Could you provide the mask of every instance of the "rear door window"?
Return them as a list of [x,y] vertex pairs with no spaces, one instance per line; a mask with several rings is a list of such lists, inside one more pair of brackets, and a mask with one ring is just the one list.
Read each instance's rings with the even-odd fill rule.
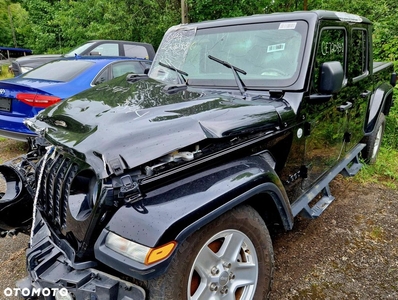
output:
[[367,74],[368,69],[367,62],[368,61],[367,56],[368,55],[367,50],[368,49],[367,44],[367,31],[364,29],[354,29],[352,32],[352,58],[350,61],[349,70],[352,77],[356,78]]
[[140,45],[128,44],[123,44],[124,52],[125,52],[125,56],[129,57],[133,57],[149,59],[149,55],[147,50],[146,47]]

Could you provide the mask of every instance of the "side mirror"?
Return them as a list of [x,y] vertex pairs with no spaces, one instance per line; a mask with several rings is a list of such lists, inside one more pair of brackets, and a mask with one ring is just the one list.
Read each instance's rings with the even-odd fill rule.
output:
[[319,81],[319,85],[318,90],[321,94],[325,94],[329,95],[338,92],[343,87],[344,72],[343,68],[340,62],[336,61],[329,62],[322,63],[320,67]]

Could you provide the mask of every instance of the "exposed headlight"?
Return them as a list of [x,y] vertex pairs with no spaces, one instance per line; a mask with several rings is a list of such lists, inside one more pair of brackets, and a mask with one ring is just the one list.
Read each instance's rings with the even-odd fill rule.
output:
[[65,288],[61,288],[63,289],[57,290],[57,292],[55,294],[55,300],[73,300],[74,298]]
[[105,245],[109,248],[117,252],[138,262],[148,265],[156,262],[166,258],[171,254],[177,244],[175,241],[168,243],[157,248],[150,248],[131,241],[124,238],[111,232],[109,232],[106,238]]
[[69,199],[68,203],[71,214],[76,220],[82,221],[88,218],[94,207],[96,203],[98,196],[99,184],[94,173],[90,171],[83,171],[75,176],[72,182],[70,189]]
[[33,67],[22,66],[21,68],[21,72],[24,73],[25,73],[33,69]]

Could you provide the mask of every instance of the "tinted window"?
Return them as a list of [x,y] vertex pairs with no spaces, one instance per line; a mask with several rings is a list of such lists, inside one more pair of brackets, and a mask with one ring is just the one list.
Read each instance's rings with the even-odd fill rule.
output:
[[113,78],[118,77],[127,73],[131,73],[142,74],[144,70],[142,66],[139,62],[135,62],[131,61],[130,62],[126,62],[118,63],[112,65]]
[[349,70],[352,77],[357,77],[366,73],[367,69],[367,53],[366,51],[367,35],[365,30],[360,29],[358,30],[352,30],[352,58],[350,61]]
[[99,55],[104,56],[119,56],[119,47],[117,43],[105,43],[98,46],[91,50],[89,51],[92,52],[98,52]]
[[140,45],[124,44],[123,46],[124,48],[125,56],[130,57],[144,58],[149,59],[149,55],[146,48],[145,47]]
[[58,81],[66,82],[71,80],[93,65],[93,62],[76,60],[67,60],[63,61],[57,61],[51,62],[35,69],[21,76],[23,78],[36,79],[40,79]]
[[319,69],[322,63],[327,62],[336,61],[340,62],[345,71],[346,49],[346,32],[344,28],[326,28],[321,31],[320,41],[319,41],[315,64],[314,75],[314,79],[315,87],[317,86],[319,75]]
[[110,79],[109,72],[109,67],[106,68],[96,77],[94,81],[94,85],[96,85],[104,82]]

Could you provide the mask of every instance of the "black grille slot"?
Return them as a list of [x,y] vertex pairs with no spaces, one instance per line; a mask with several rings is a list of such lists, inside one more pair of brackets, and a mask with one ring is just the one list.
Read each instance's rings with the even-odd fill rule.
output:
[[[62,229],[66,227],[66,218],[68,201],[70,188],[72,181],[76,174],[78,169],[77,165],[72,163],[70,160],[59,153],[56,153],[54,157],[50,156],[45,163],[39,190],[39,203],[43,210],[47,218],[47,220]],[[41,165],[37,170],[41,171]],[[39,175],[35,178],[39,178]]]

